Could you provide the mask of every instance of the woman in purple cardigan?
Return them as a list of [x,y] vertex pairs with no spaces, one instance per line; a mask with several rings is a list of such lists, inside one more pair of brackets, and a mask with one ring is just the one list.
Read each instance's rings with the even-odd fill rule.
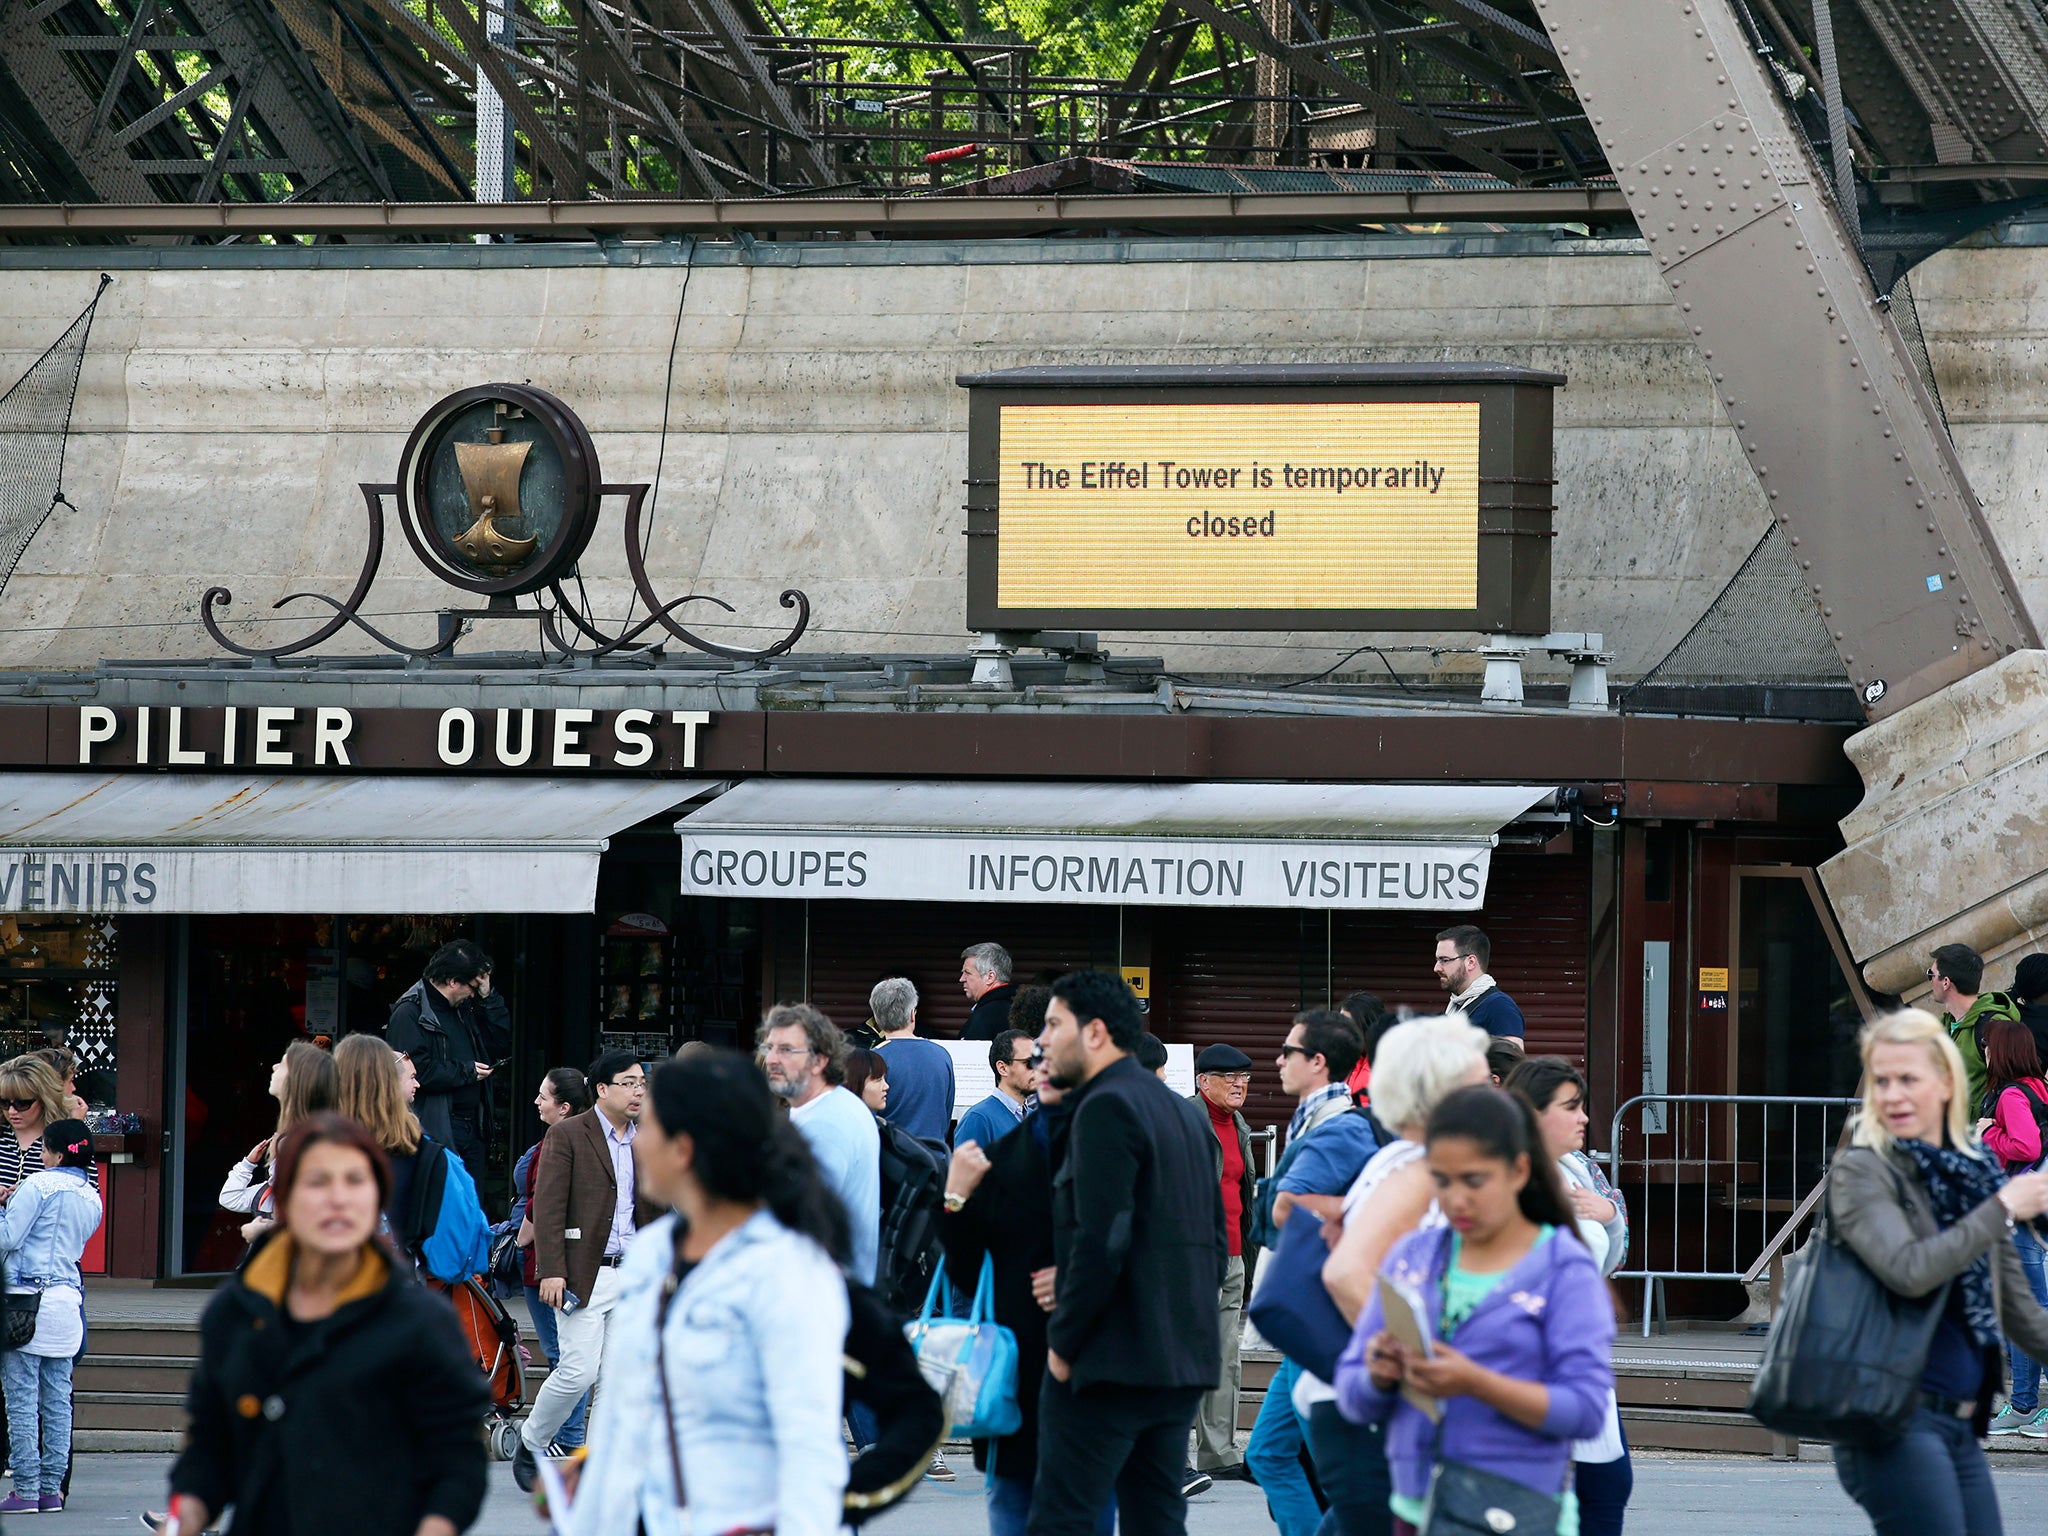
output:
[[[1472,1087],[1445,1097],[1427,1123],[1427,1157],[1446,1228],[1416,1232],[1397,1244],[1380,1271],[1421,1297],[1431,1354],[1417,1355],[1386,1330],[1378,1290],[1362,1314],[1334,1381],[1341,1413],[1358,1423],[1386,1421],[1396,1529],[1407,1536],[1424,1523],[1433,1467],[1439,1459],[1477,1467],[1561,1500],[1559,1536],[1576,1536],[1578,1510],[1569,1489],[1572,1442],[1599,1432],[1613,1386],[1610,1353],[1616,1322],[1606,1285],[1582,1240],[1531,1111],[1522,1100],[1491,1087]],[[1441,1401],[1440,1426],[1398,1393],[1403,1383]]]

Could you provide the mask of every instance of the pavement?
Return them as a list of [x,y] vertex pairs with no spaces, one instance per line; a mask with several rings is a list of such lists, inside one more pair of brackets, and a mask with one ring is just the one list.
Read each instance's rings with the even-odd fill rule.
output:
[[[1794,1521],[1801,1536],[1868,1536],[1869,1524],[1842,1492],[1828,1463],[1645,1453],[1637,1458],[1635,1494],[1626,1523],[1630,1536],[1753,1536],[1766,1509],[1771,1525]],[[40,1536],[138,1530],[136,1511],[161,1505],[169,1457],[143,1454],[81,1454],[76,1461],[72,1505],[61,1515],[15,1518],[13,1529],[31,1528]],[[952,1458],[959,1477],[952,1485],[928,1483],[868,1528],[882,1536],[984,1536],[979,1480],[964,1455]],[[1258,1490],[1247,1483],[1225,1482],[1189,1503],[1188,1536],[1257,1536],[1272,1529]],[[1998,1455],[1992,1459],[2006,1527],[2015,1531],[2048,1529],[2048,1468],[2035,1457]],[[509,1464],[493,1464],[490,1498],[473,1536],[542,1536],[545,1530],[511,1480]]]

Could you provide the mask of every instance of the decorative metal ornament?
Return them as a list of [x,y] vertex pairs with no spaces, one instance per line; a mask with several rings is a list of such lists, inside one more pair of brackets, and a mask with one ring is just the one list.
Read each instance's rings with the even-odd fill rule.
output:
[[[404,447],[395,484],[361,483],[369,521],[363,567],[345,600],[314,592],[289,593],[272,607],[307,598],[333,609],[334,616],[312,633],[279,647],[247,647],[228,638],[217,623],[217,611],[233,601],[229,589],[215,585],[203,594],[200,621],[217,644],[238,655],[270,660],[310,649],[353,625],[393,651],[423,659],[450,655],[467,617],[527,617],[537,620],[547,646],[564,657],[598,657],[633,646],[657,628],[699,651],[738,660],[762,659],[785,653],[803,636],[811,613],[807,596],[796,588],[782,591],[779,605],[797,612],[792,630],[770,647],[754,650],[724,646],[696,635],[675,620],[677,610],[697,601],[736,611],[717,597],[692,593],[665,602],[655,593],[644,564],[642,525],[649,485],[603,483],[593,439],[574,410],[546,391],[523,385],[491,384],[458,391],[436,404],[416,425]],[[359,616],[382,561],[385,498],[395,499],[405,535],[424,567],[453,587],[488,598],[487,608],[444,610],[440,638],[431,648],[408,647]],[[625,497],[624,552],[636,593],[650,617],[618,635],[609,635],[564,589],[597,529],[605,497]],[[515,599],[535,594],[534,607],[522,609]]]

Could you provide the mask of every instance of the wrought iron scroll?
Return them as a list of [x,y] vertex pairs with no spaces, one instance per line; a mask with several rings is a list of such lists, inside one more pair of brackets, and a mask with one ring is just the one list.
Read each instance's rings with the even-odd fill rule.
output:
[[[810,603],[802,590],[786,589],[780,595],[780,606],[797,610],[796,622],[786,635],[766,648],[752,650],[727,646],[703,638],[674,620],[675,612],[690,603],[707,602],[731,614],[734,606],[709,594],[692,593],[664,602],[653,588],[640,547],[641,523],[649,487],[645,484],[601,485],[600,496],[625,496],[628,503],[624,529],[626,562],[636,591],[651,611],[649,617],[618,635],[609,635],[556,581],[550,585],[554,607],[537,602],[533,609],[501,608],[480,611],[492,616],[518,615],[537,619],[547,647],[563,658],[593,659],[626,650],[657,628],[701,652],[733,660],[761,660],[786,653],[800,640],[810,621]],[[250,647],[230,639],[221,627],[216,614],[233,601],[231,590],[222,586],[210,586],[202,596],[200,621],[215,642],[232,653],[253,659],[274,660],[309,650],[353,626],[395,653],[423,660],[451,655],[461,627],[446,624],[442,638],[430,647],[412,647],[384,633],[359,614],[380,569],[385,540],[384,499],[398,494],[395,484],[361,483],[368,519],[364,561],[353,588],[344,600],[313,591],[289,593],[272,605],[273,610],[303,599],[331,607],[335,615],[311,633],[279,647]],[[454,610],[475,617],[479,610]],[[592,643],[579,647],[577,635]]]

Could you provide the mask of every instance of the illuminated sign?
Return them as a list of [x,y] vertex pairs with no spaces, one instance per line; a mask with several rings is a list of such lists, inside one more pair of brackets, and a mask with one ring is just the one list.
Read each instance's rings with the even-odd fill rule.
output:
[[997,595],[1005,608],[1102,607],[1135,609],[1471,608],[1477,605],[1479,410],[1476,400],[1188,405],[1008,405],[1000,408],[1002,552]]
[[1318,366],[1027,368],[963,377],[969,407],[968,626],[975,629],[1392,629],[1543,633],[1548,629],[1551,520],[1551,395],[1563,377],[1493,363]]

